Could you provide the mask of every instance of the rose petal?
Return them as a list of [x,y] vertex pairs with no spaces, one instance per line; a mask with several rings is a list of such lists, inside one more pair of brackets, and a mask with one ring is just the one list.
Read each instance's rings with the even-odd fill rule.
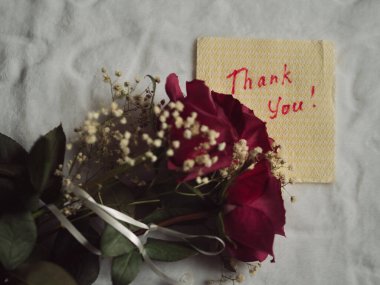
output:
[[166,81],[165,88],[166,92],[169,97],[171,101],[176,101],[184,98],[183,94],[180,88],[179,83],[178,76],[174,73],[173,73],[168,76]]
[[248,205],[253,202],[264,193],[267,182],[269,178],[270,170],[268,162],[264,160],[259,161],[252,170],[246,170],[236,178],[232,185],[228,188],[227,200],[229,204],[244,205]]
[[[244,206],[239,206],[224,216],[224,224],[227,235],[234,241],[246,247],[250,248],[254,251],[258,251],[267,253],[273,256],[274,229],[271,222],[264,213],[256,209]],[[252,258],[260,258],[257,256],[252,256]]]
[[221,93],[212,92],[212,96],[217,105],[222,107],[223,110],[228,119],[237,131],[239,138],[247,140],[247,145],[252,149],[258,146],[262,148],[264,152],[271,150],[271,143],[267,133],[266,124],[261,120],[255,116],[253,111],[240,103],[240,101],[230,95],[220,94]]
[[285,222],[285,213],[284,202],[281,193],[281,184],[279,180],[272,176],[267,180],[266,189],[262,195],[257,199],[251,202],[247,205],[264,213],[270,219],[273,226],[276,234],[285,236],[284,228]]
[[236,241],[236,247],[232,245],[228,245],[226,248],[230,256],[235,258],[243,262],[253,262],[258,261],[262,262],[263,261],[267,258],[268,254],[267,252],[250,247],[240,244]]
[[206,86],[204,81],[198,80],[192,80],[194,81],[187,82],[186,85],[187,95],[186,99],[187,103],[190,103],[195,105],[204,110],[208,113],[212,113],[215,114],[216,112],[216,107],[211,96],[210,89]]

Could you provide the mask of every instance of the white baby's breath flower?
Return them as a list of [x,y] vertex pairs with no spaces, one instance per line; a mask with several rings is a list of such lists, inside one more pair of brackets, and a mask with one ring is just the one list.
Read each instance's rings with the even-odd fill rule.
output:
[[176,101],[175,104],[175,108],[180,112],[182,112],[184,109],[184,104],[182,102],[178,101]]
[[202,183],[207,184],[205,183],[209,183],[209,178],[208,177],[204,177],[202,180]]
[[131,138],[131,133],[127,131],[124,133],[124,138],[128,140]]
[[189,171],[194,167],[195,163],[195,161],[191,159],[188,159],[184,161],[183,165],[183,169],[185,172]]
[[112,102],[111,105],[111,110],[117,110],[118,108],[118,104],[116,102]]
[[180,115],[178,111],[177,110],[173,112],[172,113],[172,117],[175,118],[179,117],[179,115]]
[[117,109],[112,111],[114,116],[117,117],[121,117],[123,114],[123,110],[121,109]]
[[162,140],[160,139],[156,139],[153,141],[153,145],[156,147],[161,147],[162,144]]
[[238,274],[236,277],[236,281],[239,283],[240,283],[244,282],[245,278],[246,277],[242,274]]
[[120,142],[120,146],[123,147],[127,147],[129,144],[129,140],[128,140],[124,138],[124,140],[123,138]]
[[155,105],[153,109],[154,113],[157,115],[159,115],[161,112],[161,108],[159,106]]
[[103,115],[107,116],[109,113],[108,109],[104,108],[102,108],[101,111]]
[[192,135],[192,132],[188,129],[186,129],[183,134],[184,138],[189,139],[191,139]]
[[162,130],[161,130],[157,132],[157,136],[160,138],[164,138],[165,134],[166,133]]
[[183,123],[183,119],[182,117],[178,117],[176,118],[175,119],[175,125],[177,129],[178,127],[178,129],[182,127],[184,122]]
[[168,124],[166,123],[162,123],[161,125],[161,129],[164,130],[168,129]]
[[169,106],[170,109],[174,109],[176,106],[177,105],[173,102],[169,102],[168,106]]
[[134,166],[135,164],[135,160],[129,157],[125,157],[124,160],[125,162],[131,166]]
[[97,139],[95,135],[89,135],[91,136],[87,136],[85,139],[86,143],[89,144],[93,144],[95,143]]
[[172,142],[173,148],[178,149],[180,146],[180,141],[176,140]]

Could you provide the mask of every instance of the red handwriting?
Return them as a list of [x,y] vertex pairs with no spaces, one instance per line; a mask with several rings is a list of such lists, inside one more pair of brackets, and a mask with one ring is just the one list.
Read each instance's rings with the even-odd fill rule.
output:
[[[286,115],[291,111],[295,113],[299,111],[303,111],[303,101],[294,102],[286,104],[280,104],[282,100],[282,97],[278,97],[277,102],[274,107],[273,105],[272,107],[272,100],[269,100],[268,104],[268,108],[271,113],[270,118],[270,119],[274,119],[278,116],[280,109],[281,111],[282,115]],[[291,107],[292,105],[292,109]]]
[[[245,67],[238,69],[233,70],[230,74],[227,75],[226,79],[232,79],[232,85],[231,92],[234,96],[238,87],[242,86],[244,90],[250,89],[251,91],[254,87],[261,88],[270,85],[274,85],[274,84],[282,86],[286,84],[292,84],[291,73],[290,69],[288,69],[288,65],[285,63],[283,66],[283,71],[280,76],[276,74],[264,75],[259,76],[258,79],[254,79],[249,69]],[[297,113],[304,110],[304,101],[301,100],[297,101],[288,101],[279,96],[276,100],[268,100],[269,118],[272,119],[278,118],[281,115],[287,115],[291,113]],[[311,87],[311,99],[313,99],[315,94],[315,87],[313,84]],[[314,108],[317,106],[313,103],[312,106]]]
[[[243,80],[244,84],[243,86],[244,90],[251,89],[253,89],[253,79],[249,76],[249,72],[248,68],[244,67],[241,67],[243,68],[233,70],[226,78],[228,79],[232,78],[232,82],[231,95],[235,95],[237,83],[241,80],[241,76],[238,75],[243,75]],[[284,85],[287,81],[290,85],[292,81],[290,77],[291,72],[292,71],[288,70],[287,64],[284,64],[284,68],[283,71],[281,84]],[[261,88],[267,86],[267,78],[265,75],[261,75],[263,76],[260,76],[256,84],[258,88]],[[269,85],[276,84],[278,84],[278,75],[274,74],[270,75]]]

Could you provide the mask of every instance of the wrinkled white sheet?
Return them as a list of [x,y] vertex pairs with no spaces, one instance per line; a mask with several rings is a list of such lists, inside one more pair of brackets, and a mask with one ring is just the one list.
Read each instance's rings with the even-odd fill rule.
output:
[[[380,257],[379,236],[380,203],[379,199],[380,133],[380,0],[367,0],[271,1],[267,0],[245,1],[204,1],[174,1],[37,0],[1,0],[0,6],[0,131],[20,141],[27,147],[41,134],[62,122],[66,131],[70,135],[74,126],[79,124],[87,111],[106,100],[107,89],[100,80],[100,67],[124,70],[129,78],[150,73],[164,78],[171,72],[177,72],[182,81],[193,79],[195,67],[195,41],[198,36],[238,36],[262,38],[305,39],[327,39],[336,42],[337,54],[336,76],[337,80],[336,109],[337,117],[336,182],[330,185],[306,184],[289,187],[289,191],[297,196],[298,202],[293,205],[287,202],[287,238],[277,238],[275,246],[276,264],[266,262],[255,278],[248,278],[245,284],[322,285],[380,284]],[[212,266],[210,258],[194,258],[178,264],[161,266],[176,278],[185,272],[192,272],[197,284],[203,284],[203,280],[219,277],[219,268]],[[160,284],[156,276],[145,269],[133,284]],[[110,284],[106,264],[96,285]],[[162,83],[158,91],[162,97],[164,90]]]

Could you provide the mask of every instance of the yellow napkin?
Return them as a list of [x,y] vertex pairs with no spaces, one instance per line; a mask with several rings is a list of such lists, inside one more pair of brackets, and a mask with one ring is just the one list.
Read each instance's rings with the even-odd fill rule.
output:
[[332,42],[322,41],[276,40],[267,40],[205,37],[197,40],[197,57],[196,78],[204,80],[211,89],[219,93],[232,94],[244,104],[253,110],[258,117],[267,122],[268,133],[282,148],[282,155],[286,161],[292,165],[293,171],[285,173],[288,177],[292,177],[295,182],[317,182],[328,183],[334,181],[335,162],[335,141],[334,88],[335,84],[334,73],[334,48]]

